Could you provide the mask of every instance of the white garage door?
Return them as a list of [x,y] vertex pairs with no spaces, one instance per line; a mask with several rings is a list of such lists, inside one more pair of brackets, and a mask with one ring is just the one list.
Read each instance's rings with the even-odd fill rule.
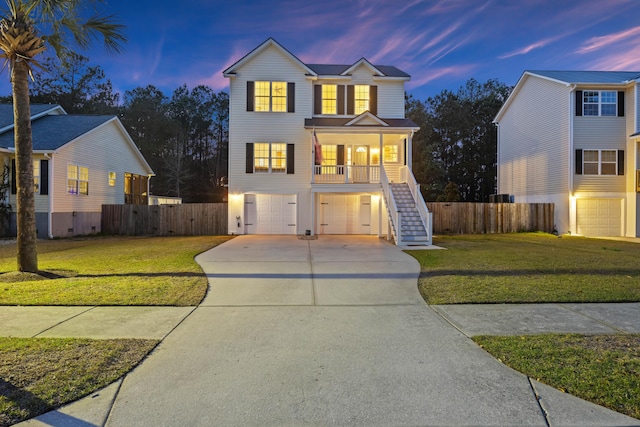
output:
[[371,234],[371,196],[367,195],[328,195],[322,194],[319,196],[318,225],[319,234]]
[[296,195],[264,194],[247,194],[245,197],[245,232],[248,234],[296,234],[297,229],[296,224],[297,213],[296,204]]
[[577,233],[586,236],[621,236],[621,199],[578,199],[576,208],[577,210]]

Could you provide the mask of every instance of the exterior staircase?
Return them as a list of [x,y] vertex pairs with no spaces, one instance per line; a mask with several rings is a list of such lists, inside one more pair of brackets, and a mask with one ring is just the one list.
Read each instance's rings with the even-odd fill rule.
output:
[[[410,189],[407,183],[391,183],[390,187],[393,199],[394,199],[397,209],[400,214],[400,232],[403,244],[414,245],[430,245],[431,241],[420,214]],[[398,225],[393,224],[394,228]]]

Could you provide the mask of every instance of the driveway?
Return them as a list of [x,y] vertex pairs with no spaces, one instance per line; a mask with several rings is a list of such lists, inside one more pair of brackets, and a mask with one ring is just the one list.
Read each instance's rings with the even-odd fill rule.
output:
[[[210,278],[210,291],[201,305],[168,335],[153,354],[123,380],[106,424],[110,426],[241,425],[541,425],[584,425],[629,424],[629,419],[532,381],[496,361],[426,305],[417,291],[418,262],[394,246],[375,237],[321,236],[317,241],[285,236],[240,236],[195,258]],[[536,392],[548,414],[541,409]]]

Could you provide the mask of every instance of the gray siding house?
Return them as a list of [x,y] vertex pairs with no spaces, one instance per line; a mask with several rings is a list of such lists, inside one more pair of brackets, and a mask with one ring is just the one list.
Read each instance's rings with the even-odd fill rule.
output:
[[[154,173],[116,116],[96,115],[68,115],[59,105],[43,105],[35,104],[31,106],[32,120],[34,180],[37,232],[39,238],[67,237],[99,233],[101,229],[101,208],[103,204],[147,204],[149,179]],[[15,183],[15,154],[12,105],[0,105],[0,161],[9,173],[11,189],[8,199],[14,213],[10,230],[15,235],[16,188]]]
[[640,155],[639,147],[640,139],[640,71],[626,72],[610,71],[525,71],[494,121],[498,127],[498,193],[512,195],[515,202],[551,202],[555,204],[555,222],[558,232],[589,236],[640,236],[640,220],[638,216]]

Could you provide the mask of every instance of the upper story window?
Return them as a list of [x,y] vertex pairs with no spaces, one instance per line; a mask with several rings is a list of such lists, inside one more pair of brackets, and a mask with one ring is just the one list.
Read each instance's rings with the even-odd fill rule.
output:
[[114,171],[109,171],[108,174],[108,184],[110,187],[114,187],[116,183],[116,172]]
[[337,85],[322,85],[322,114],[337,114]]
[[370,85],[354,85],[354,114],[358,115],[370,109],[369,107],[370,103]]
[[287,112],[287,83],[285,82],[255,81],[255,111],[264,112]]
[[582,92],[583,116],[614,116],[618,115],[618,93],[615,91],[602,91],[586,90]]

